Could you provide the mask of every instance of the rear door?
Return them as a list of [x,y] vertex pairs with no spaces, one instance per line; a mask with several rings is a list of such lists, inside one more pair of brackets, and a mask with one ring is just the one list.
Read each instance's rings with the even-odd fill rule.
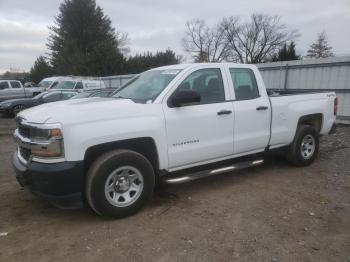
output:
[[[167,136],[169,168],[175,168],[188,165],[232,155],[233,151],[233,113],[232,102],[225,100],[230,95],[223,75],[225,74],[223,66],[210,66],[207,68],[193,69],[184,76],[177,87],[163,103]],[[198,92],[201,97],[201,102],[180,107],[173,107],[170,102],[171,96],[179,90],[193,90]]]
[[249,68],[240,68],[227,66],[227,73],[228,75],[230,88],[234,95],[233,105],[234,113],[234,154],[240,154],[252,151],[262,151],[268,144],[270,133],[270,125],[271,111],[269,99],[264,88],[258,86],[254,71]]

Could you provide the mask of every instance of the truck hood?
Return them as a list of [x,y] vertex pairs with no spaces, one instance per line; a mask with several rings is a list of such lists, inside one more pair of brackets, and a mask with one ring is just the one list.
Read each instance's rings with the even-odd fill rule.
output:
[[102,121],[108,119],[112,119],[128,117],[135,117],[149,114],[147,108],[153,107],[152,105],[135,103],[131,100],[127,99],[107,98],[101,98],[98,97],[94,98],[89,98],[75,99],[45,104],[28,109],[20,112],[18,116],[23,118],[32,123],[55,123],[70,124],[95,121]]

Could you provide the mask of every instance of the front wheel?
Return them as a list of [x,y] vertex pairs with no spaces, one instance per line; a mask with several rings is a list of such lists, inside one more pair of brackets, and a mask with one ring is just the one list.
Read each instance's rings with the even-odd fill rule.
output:
[[306,166],[311,164],[317,156],[319,147],[319,139],[318,133],[312,126],[304,125],[300,125],[297,130],[295,137],[292,143],[288,149],[287,158],[291,164],[298,166]]
[[128,150],[115,150],[106,153],[94,161],[87,174],[86,183],[86,198],[91,208],[98,214],[115,218],[122,218],[133,214],[140,210],[151,196],[153,192],[155,183],[155,177],[152,165],[144,156],[136,152]]

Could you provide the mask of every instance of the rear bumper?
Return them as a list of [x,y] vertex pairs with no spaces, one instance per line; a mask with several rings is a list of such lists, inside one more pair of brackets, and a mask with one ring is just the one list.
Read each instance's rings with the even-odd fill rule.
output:
[[12,162],[16,174],[16,178],[20,185],[24,187],[34,194],[39,196],[49,201],[55,205],[62,208],[77,208],[82,207],[83,177],[84,168],[83,167],[83,161],[55,163],[44,163],[32,162],[26,165],[21,162],[16,153],[14,153]]

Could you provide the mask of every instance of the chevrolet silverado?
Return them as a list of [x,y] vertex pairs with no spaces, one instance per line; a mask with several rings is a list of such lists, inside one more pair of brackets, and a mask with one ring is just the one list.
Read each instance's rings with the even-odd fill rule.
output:
[[334,131],[337,106],[337,99],[334,92],[304,93],[272,92],[267,90],[258,69],[253,65],[226,63],[181,64],[157,68],[144,72],[127,83],[111,97],[106,98],[76,99],[46,104],[19,112],[16,119],[18,126],[14,134],[18,146],[13,158],[13,163],[19,183],[35,194],[46,198],[60,207],[75,207],[87,203],[97,214],[119,218],[134,214],[144,206],[158,182],[174,184],[261,164],[265,152],[276,149],[282,150],[292,165],[303,166],[311,164],[317,155],[319,147],[319,137]]

